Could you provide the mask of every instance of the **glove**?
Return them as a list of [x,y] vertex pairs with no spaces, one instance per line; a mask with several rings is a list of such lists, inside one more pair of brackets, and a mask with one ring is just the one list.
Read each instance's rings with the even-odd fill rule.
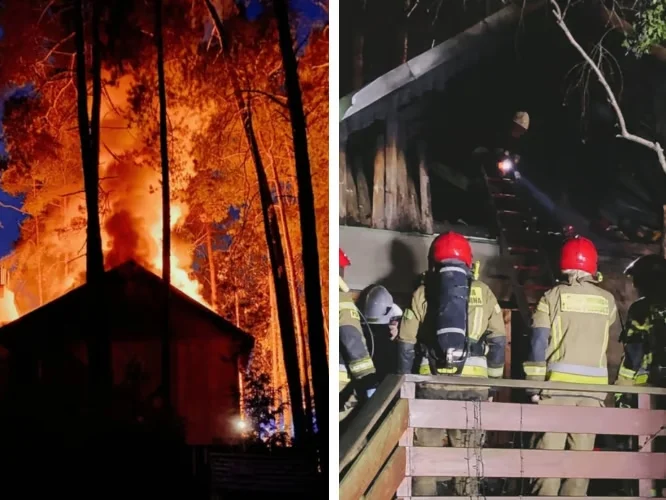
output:
[[530,398],[530,401],[534,404],[539,404],[537,403],[541,400],[541,396],[538,394],[532,394]]
[[389,327],[390,339],[391,341],[395,340],[398,335],[399,331],[399,322],[397,321],[392,321],[389,323]]
[[374,394],[376,392],[376,388],[366,389],[366,399],[370,399]]

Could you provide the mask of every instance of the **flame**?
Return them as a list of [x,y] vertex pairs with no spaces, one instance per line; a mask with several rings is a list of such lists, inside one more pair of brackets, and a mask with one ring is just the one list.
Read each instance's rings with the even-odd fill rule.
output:
[[[155,158],[147,158],[135,153],[144,146],[142,130],[130,126],[125,113],[128,107],[128,92],[133,82],[131,75],[116,79],[116,86],[108,85],[101,104],[100,143],[100,185],[104,193],[101,216],[101,234],[106,269],[113,268],[131,259],[160,276],[162,272],[162,219],[161,174],[156,168]],[[59,213],[49,212],[40,215],[40,247],[68,262],[63,273],[55,280],[44,271],[41,280],[45,301],[53,300],[85,282],[85,259],[81,258],[85,250],[85,230],[63,233],[62,228],[71,226],[85,214],[85,201],[82,193],[70,197]],[[169,108],[169,121],[178,133],[172,130],[170,150],[171,167],[178,168],[179,176],[172,176],[172,193],[184,191],[195,172],[195,166],[190,154],[193,136],[205,127],[209,116],[173,106]],[[213,309],[202,295],[202,285],[191,276],[192,250],[188,244],[179,240],[173,230],[184,223],[190,208],[181,200],[172,200],[170,205],[172,237],[171,242],[171,284],[191,298],[208,308]],[[22,309],[13,291],[6,290],[4,298],[0,299],[0,325],[14,320],[40,305],[36,304]],[[31,267],[29,279],[34,291],[39,271]],[[79,192],[83,186],[63,186],[63,192]],[[17,247],[17,252],[28,251],[30,244]],[[215,106],[210,106],[212,116]]]
[[[205,300],[201,294],[201,285],[197,281],[190,279],[187,269],[189,266],[189,262],[182,262],[177,252],[171,250],[171,284],[191,298],[195,300],[209,308],[213,308]],[[170,208],[170,224],[172,231],[187,215],[187,207],[183,204],[173,203]],[[150,233],[153,239],[161,242],[162,238],[163,220],[161,217],[157,222],[152,225]],[[162,272],[162,249],[160,244],[159,254],[152,260],[152,265],[157,271]]]
[[6,323],[13,321],[19,317],[19,313],[15,303],[15,296],[13,292],[6,287],[0,286],[0,326]]

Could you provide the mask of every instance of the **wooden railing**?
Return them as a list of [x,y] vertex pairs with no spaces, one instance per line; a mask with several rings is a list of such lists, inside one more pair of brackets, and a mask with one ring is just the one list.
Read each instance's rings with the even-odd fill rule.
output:
[[[463,448],[414,446],[414,428],[460,429],[482,429],[487,431],[588,433],[607,435],[638,436],[638,452],[612,451],[562,451],[494,448],[484,447],[479,459],[483,468],[483,478],[537,478],[541,477],[639,480],[639,490],[637,499],[653,496],[654,480],[666,478],[666,453],[654,453],[652,449],[655,438],[663,434],[666,427],[666,411],[652,409],[655,396],[666,397],[666,389],[643,387],[601,386],[515,380],[493,380],[443,376],[391,375],[384,380],[374,395],[357,413],[340,439],[340,500],[383,500],[412,498],[412,478],[420,476],[461,477],[476,476],[468,464],[469,450]],[[418,382],[441,384],[516,389],[552,389],[565,391],[638,394],[638,409],[600,408],[528,404],[415,399],[415,389]],[[431,500],[449,497],[413,497]]]

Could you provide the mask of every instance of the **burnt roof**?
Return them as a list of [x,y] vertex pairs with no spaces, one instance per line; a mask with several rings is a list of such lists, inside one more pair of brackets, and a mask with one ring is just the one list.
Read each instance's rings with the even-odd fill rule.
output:
[[[39,330],[43,330],[46,324],[53,328],[49,335],[59,331],[59,324],[64,318],[83,317],[84,313],[81,309],[89,295],[91,285],[86,283],[35,310],[0,328],[0,344],[9,347],[15,345],[18,339],[25,336],[26,332],[39,335]],[[164,289],[164,280],[135,261],[131,260],[105,272],[103,284],[103,291],[107,297],[123,299],[128,302],[140,298],[152,300],[160,296],[159,291]],[[254,347],[254,338],[214,312],[171,285],[169,300],[198,314],[215,326],[221,335],[231,336],[235,340],[239,342],[241,350],[247,353]]]

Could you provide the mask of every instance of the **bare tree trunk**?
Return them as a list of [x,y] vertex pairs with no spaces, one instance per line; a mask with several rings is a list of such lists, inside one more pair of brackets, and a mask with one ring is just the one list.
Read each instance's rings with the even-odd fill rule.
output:
[[385,168],[386,156],[384,135],[380,134],[377,140],[374,165],[373,195],[372,198],[372,222],[371,226],[375,228],[382,229],[386,228],[385,197]]
[[322,282],[320,278],[314,198],[307,140],[307,129],[297,69],[297,65],[290,28],[287,0],[274,0],[274,7],[278,23],[279,40],[285,74],[292,129],[298,186],[305,292],[309,343],[312,366],[315,406],[317,414],[317,420],[321,466],[324,477],[328,475],[328,378],[328,359],[326,355],[326,342],[324,337],[321,292]]
[[93,0],[92,31],[92,74],[93,86],[92,113],[89,121],[87,106],[87,88],[85,58],[85,41],[83,11],[83,0],[75,0],[74,9],[76,53],[76,72],[77,108],[87,214],[86,247],[86,270],[89,293],[87,297],[90,302],[86,310],[89,316],[88,347],[89,366],[91,382],[91,394],[95,407],[105,406],[109,403],[113,377],[111,366],[110,343],[109,333],[105,319],[105,298],[103,292],[104,266],[98,205],[99,199],[98,187],[99,181],[99,127],[101,92],[101,65],[99,31],[100,14],[98,0]]
[[[64,259],[63,266],[64,269],[63,274],[63,282],[67,282],[69,277],[69,252],[65,251],[63,258]],[[67,209],[68,207],[67,196],[62,199],[63,206],[62,204],[63,218],[63,229],[66,229],[67,223]]]
[[155,0],[155,40],[157,51],[157,62],[159,102],[160,145],[162,180],[162,275],[165,287],[163,328],[162,337],[162,386],[165,405],[167,409],[171,409],[171,345],[169,317],[170,313],[171,261],[170,257],[171,243],[169,162],[167,136],[167,109],[165,83],[162,23],[162,0]]
[[234,96],[242,121],[246,137],[252,156],[257,176],[266,238],[274,281],[287,378],[289,388],[295,432],[295,440],[305,439],[306,428],[295,335],[292,307],[289,292],[289,285],[284,272],[285,260],[278,223],[266,174],[254,131],[251,114],[242,92],[239,79],[235,67],[231,64],[227,36],[221,19],[211,0],[204,0],[219,35],[223,48],[223,60],[233,88]]
[[271,375],[273,387],[279,388],[279,370],[278,347],[279,340],[278,335],[278,331],[275,312],[277,308],[275,302],[275,296],[274,287],[271,279],[269,279],[270,311],[270,323],[269,330],[271,341],[271,355],[272,361],[271,365],[272,371],[272,375]]
[[[43,288],[42,261],[42,257],[40,237],[39,222],[39,216],[34,216],[35,226],[35,246],[37,250],[37,263],[38,285],[38,296],[39,306],[44,305]],[[37,197],[36,196],[36,182],[33,178],[33,196]]]
[[277,169],[274,161],[272,163],[275,180],[278,205],[275,209],[279,210],[282,229],[286,245],[286,268],[288,279],[290,286],[290,296],[294,310],[295,320],[295,331],[299,361],[299,369],[303,377],[303,388],[306,412],[307,417],[306,422],[307,431],[312,433],[312,399],[310,391],[310,378],[308,366],[308,361],[305,329],[303,323],[300,304],[297,292],[297,282],[295,272],[295,264],[293,256],[293,247],[291,241],[290,233],[283,202],[283,196],[279,180]]
[[216,270],[215,266],[213,249],[211,225],[207,223],[206,226],[206,244],[208,257],[209,269],[209,277],[211,289],[211,304],[213,307],[213,309],[217,311],[217,289]]
[[235,312],[236,326],[241,329],[240,314],[239,299],[238,295],[238,291],[236,291],[235,294]]

